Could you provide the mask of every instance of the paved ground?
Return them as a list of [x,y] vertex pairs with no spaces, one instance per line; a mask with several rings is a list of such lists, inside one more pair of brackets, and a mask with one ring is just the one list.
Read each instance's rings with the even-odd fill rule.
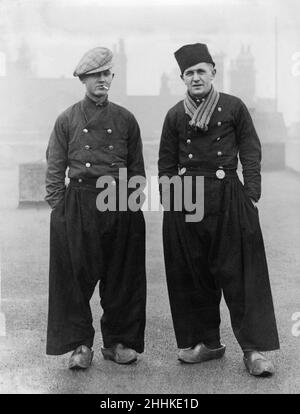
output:
[[[22,210],[3,206],[0,210],[0,226],[2,285],[2,309],[6,318],[6,337],[0,337],[0,393],[197,393],[300,393],[300,337],[292,336],[292,314],[300,311],[300,258],[299,254],[300,238],[300,176],[287,171],[279,173],[265,173],[263,179],[263,199],[260,203],[260,216],[265,240],[282,349],[270,354],[277,367],[277,374],[271,379],[258,379],[250,377],[243,366],[241,353],[231,331],[227,309],[222,302],[222,338],[227,346],[226,356],[221,360],[190,366],[181,365],[176,358],[176,350],[166,290],[162,252],[160,213],[147,213],[148,314],[146,336],[146,351],[135,365],[123,367],[102,359],[100,355],[101,339],[99,329],[100,312],[97,295],[92,298],[92,305],[96,330],[95,357],[91,369],[86,372],[72,372],[66,369],[69,354],[58,357],[45,356],[45,337],[47,309],[49,209],[32,209]],[[5,178],[0,185],[1,197],[6,182]]]

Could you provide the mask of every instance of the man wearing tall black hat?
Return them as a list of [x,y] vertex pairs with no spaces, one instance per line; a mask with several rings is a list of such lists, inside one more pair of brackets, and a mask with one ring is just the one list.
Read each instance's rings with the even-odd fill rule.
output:
[[[187,88],[185,99],[177,103],[166,115],[161,138],[158,164],[160,177],[192,176],[193,183],[198,176],[204,177],[204,209],[203,220],[196,222],[185,222],[185,211],[164,211],[163,230],[164,254],[168,289],[175,334],[179,350],[178,360],[187,363],[197,363],[223,357],[226,348],[220,341],[220,314],[219,307],[222,291],[230,313],[233,332],[244,354],[244,362],[250,374],[257,376],[266,376],[274,374],[274,366],[262,352],[279,349],[279,343],[264,246],[259,220],[257,203],[261,195],[261,145],[246,106],[239,98],[219,92],[212,86],[216,71],[214,62],[205,44],[197,43],[183,46],[174,53],[181,71],[181,77]],[[239,181],[236,171],[239,156],[243,169],[243,184]]]
[[[98,280],[103,312],[101,326],[104,346],[102,350],[103,357],[120,364],[129,364],[137,360],[137,353],[143,352],[144,344],[146,284],[145,269],[145,224],[142,211],[120,211],[99,211],[97,198],[102,190],[96,182],[99,177],[111,177],[111,188],[121,186],[119,174],[121,168],[126,170],[128,179],[134,176],[145,176],[142,148],[139,126],[133,115],[126,109],[109,101],[108,94],[113,77],[113,54],[108,48],[98,47],[87,52],[79,62],[74,72],[87,89],[84,99],[65,110],[56,121],[47,149],[46,199],[52,208],[50,234],[49,308],[47,338],[47,354],[58,355],[73,351],[69,363],[71,369],[87,369],[92,362],[94,333],[90,301]],[[64,181],[67,168],[70,181],[67,188]]]

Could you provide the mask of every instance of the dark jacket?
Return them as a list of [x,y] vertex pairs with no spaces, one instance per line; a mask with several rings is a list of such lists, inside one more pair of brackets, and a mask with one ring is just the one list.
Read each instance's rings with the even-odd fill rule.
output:
[[196,130],[189,125],[190,117],[185,113],[183,101],[178,102],[175,106],[170,109],[166,116],[162,133],[159,154],[159,176],[165,175],[169,176],[178,175],[178,168],[197,169],[215,171],[221,168],[235,170],[238,163],[238,153],[242,165],[245,191],[253,200],[258,201],[261,194],[261,146],[250,115],[244,103],[239,98],[220,92],[220,99],[210,121],[208,131],[204,132],[198,129]]
[[50,138],[46,154],[47,161],[46,186],[47,193],[45,200],[53,207],[61,200],[65,191],[65,172],[68,167],[68,177],[78,179],[108,175],[118,179],[119,168],[127,168],[128,178],[135,175],[145,176],[144,164],[142,152],[142,143],[138,124],[134,116],[124,108],[108,101],[98,106],[86,96],[83,100],[75,104],[62,113],[57,119]]

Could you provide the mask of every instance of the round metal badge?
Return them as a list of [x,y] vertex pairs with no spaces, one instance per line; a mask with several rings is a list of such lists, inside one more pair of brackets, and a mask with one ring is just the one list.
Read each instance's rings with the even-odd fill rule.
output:
[[217,178],[220,179],[224,179],[225,175],[226,175],[224,170],[217,170],[216,173]]

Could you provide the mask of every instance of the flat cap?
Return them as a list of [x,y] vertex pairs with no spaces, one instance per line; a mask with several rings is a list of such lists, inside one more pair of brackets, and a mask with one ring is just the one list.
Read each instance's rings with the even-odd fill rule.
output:
[[111,50],[107,48],[103,47],[96,47],[86,52],[80,60],[75,69],[73,73],[74,76],[78,76],[91,74],[103,71],[112,68],[113,64],[112,57],[113,59],[113,54]]
[[215,64],[209,52],[208,48],[206,44],[198,43],[193,44],[189,44],[183,46],[174,53],[175,57],[180,68],[182,75],[186,69],[197,64],[202,62],[209,63],[215,66]]

